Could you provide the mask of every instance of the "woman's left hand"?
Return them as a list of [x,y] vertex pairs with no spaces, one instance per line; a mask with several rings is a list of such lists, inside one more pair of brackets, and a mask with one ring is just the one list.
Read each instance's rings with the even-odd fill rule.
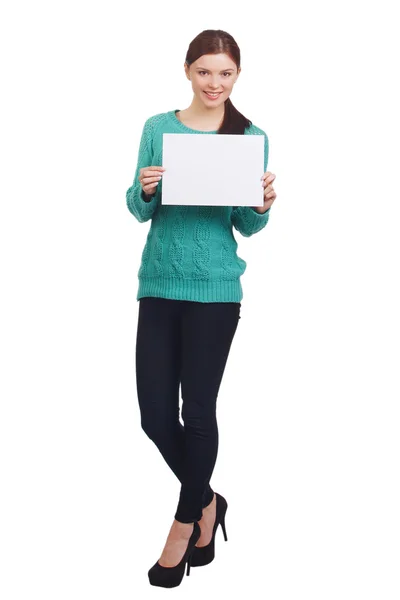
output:
[[266,212],[272,205],[277,195],[273,188],[272,183],[275,179],[276,175],[272,174],[272,173],[268,171],[264,173],[262,179],[264,188],[264,205],[261,207],[253,207],[258,213],[262,214]]

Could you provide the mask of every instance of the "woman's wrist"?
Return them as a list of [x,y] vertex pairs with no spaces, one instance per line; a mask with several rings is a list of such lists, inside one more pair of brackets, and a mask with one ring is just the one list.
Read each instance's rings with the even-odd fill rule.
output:
[[155,194],[156,193],[150,194],[148,194],[142,189],[141,195],[143,200],[146,202],[150,202],[153,198]]

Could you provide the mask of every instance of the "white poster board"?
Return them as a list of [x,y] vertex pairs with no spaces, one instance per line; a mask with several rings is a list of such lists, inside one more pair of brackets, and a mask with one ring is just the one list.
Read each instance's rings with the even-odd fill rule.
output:
[[197,205],[260,206],[264,205],[264,190],[261,179],[264,173],[264,149],[265,137],[261,135],[209,134],[179,134],[163,133],[163,166],[166,170],[162,177],[162,204],[173,205]]

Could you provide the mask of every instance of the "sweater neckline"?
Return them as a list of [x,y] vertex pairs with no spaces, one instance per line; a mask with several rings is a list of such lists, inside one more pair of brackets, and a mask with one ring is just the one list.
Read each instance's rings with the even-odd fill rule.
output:
[[170,116],[175,125],[178,126],[181,131],[183,131],[187,133],[208,134],[214,134],[218,133],[218,130],[208,131],[198,130],[190,128],[185,125],[180,121],[176,115],[177,114],[175,113],[180,111],[180,109],[176,109],[169,112]]

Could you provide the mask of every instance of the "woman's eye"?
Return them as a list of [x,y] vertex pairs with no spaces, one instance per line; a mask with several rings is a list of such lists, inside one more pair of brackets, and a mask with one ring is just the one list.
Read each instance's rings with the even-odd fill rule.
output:
[[[229,72],[225,72],[224,75],[226,75],[230,76],[232,74]],[[205,71],[201,71],[199,72],[200,74],[207,73]]]

